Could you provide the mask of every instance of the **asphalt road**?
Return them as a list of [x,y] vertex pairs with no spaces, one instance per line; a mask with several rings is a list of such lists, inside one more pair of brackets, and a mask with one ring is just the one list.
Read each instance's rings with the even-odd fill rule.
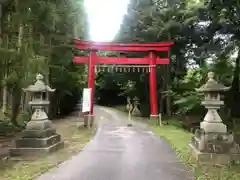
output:
[[170,146],[162,139],[154,134],[145,125],[133,122],[133,127],[127,127],[127,123],[130,123],[125,115],[117,111],[108,108],[96,107],[95,110],[98,121],[98,129],[94,138],[90,143],[86,145],[83,151],[62,164],[39,177],[35,180],[194,180],[192,173],[189,172],[186,167],[176,155]]

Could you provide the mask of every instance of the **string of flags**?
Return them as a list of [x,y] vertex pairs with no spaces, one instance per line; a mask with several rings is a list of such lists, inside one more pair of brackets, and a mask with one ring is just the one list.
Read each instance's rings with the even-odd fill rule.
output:
[[96,73],[103,72],[125,72],[123,73],[132,72],[138,72],[149,73],[150,71],[150,69],[152,65],[96,65],[95,67],[95,71]]

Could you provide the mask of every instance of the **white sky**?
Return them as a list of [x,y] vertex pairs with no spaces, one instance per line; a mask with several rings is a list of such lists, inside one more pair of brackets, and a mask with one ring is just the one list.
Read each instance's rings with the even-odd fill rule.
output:
[[127,11],[127,7],[129,3],[129,0],[84,0],[85,8],[86,11],[88,15],[88,22],[90,26],[90,30],[89,34],[91,40],[100,42],[107,41],[112,41],[117,33],[118,33],[124,15]]

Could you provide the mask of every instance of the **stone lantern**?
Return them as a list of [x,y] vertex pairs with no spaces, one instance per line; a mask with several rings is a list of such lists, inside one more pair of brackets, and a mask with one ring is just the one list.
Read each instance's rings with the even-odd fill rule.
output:
[[197,91],[204,93],[204,99],[201,104],[204,105],[208,111],[204,118],[203,122],[200,123],[200,129],[195,131],[195,136],[191,138],[193,139],[189,145],[191,151],[198,161],[199,163],[206,164],[228,164],[235,160],[239,159],[240,151],[239,147],[234,141],[233,135],[227,132],[227,125],[223,124],[222,120],[217,111],[224,103],[220,98],[220,92],[223,92],[229,90],[229,87],[225,87],[225,86],[219,83],[214,80],[214,73],[210,72],[208,75],[208,79],[207,83],[200,87]]
[[63,141],[61,141],[60,135],[56,133],[56,130],[52,126],[52,122],[49,120],[45,110],[49,105],[49,101],[46,98],[46,93],[50,92],[54,92],[55,90],[51,88],[43,82],[43,76],[37,73],[35,85],[31,85],[27,88],[22,90],[29,92],[32,96],[32,100],[29,103],[30,107],[32,108],[33,112],[31,119],[27,124],[26,129],[23,133],[22,137],[16,140],[16,147],[11,149],[11,155],[25,155],[38,153],[51,152],[60,148],[63,147]]

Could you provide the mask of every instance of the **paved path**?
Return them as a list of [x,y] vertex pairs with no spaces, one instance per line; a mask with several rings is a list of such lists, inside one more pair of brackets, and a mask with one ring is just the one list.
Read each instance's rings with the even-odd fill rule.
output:
[[194,179],[183,164],[175,155],[173,151],[166,142],[157,136],[154,135],[145,125],[132,122],[134,127],[127,127],[126,125],[128,122],[127,117],[123,114],[117,111],[100,107],[96,107],[96,116],[100,119],[99,123],[99,127],[95,137],[84,149],[84,150],[69,160],[59,165],[60,166],[51,170],[37,179],[38,180],[192,180]]

